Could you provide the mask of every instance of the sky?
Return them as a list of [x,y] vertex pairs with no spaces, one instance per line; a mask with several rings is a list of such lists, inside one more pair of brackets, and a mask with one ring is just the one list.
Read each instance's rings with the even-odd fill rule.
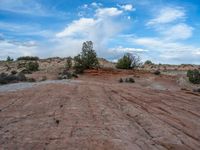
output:
[[89,40],[93,41],[97,55],[112,61],[116,61],[125,53],[132,53],[141,57],[142,61],[151,60],[155,63],[170,64],[200,64],[200,0],[99,0],[95,1],[89,0],[13,0],[0,0],[0,59],[5,59],[9,56],[15,58],[22,56],[38,56],[42,58],[55,57],[62,57],[75,56],[81,51],[82,43]]

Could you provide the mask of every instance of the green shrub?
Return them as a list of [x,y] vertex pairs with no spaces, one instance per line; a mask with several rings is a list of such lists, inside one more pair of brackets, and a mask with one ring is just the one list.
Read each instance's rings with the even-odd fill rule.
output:
[[146,60],[144,64],[151,65],[153,65],[152,61],[148,60],[147,61]]
[[14,60],[15,59],[12,59],[9,55],[6,60],[8,62],[10,62]]
[[133,69],[137,67],[141,64],[140,62],[140,58],[129,53],[125,54],[121,59],[119,59],[116,65],[117,68],[120,69]]
[[193,71],[192,70],[188,70],[187,73],[187,77],[189,77],[193,75]]
[[79,55],[75,56],[74,59],[74,68],[76,73],[79,74],[84,72],[85,68],[83,60],[81,57],[80,53]]
[[24,73],[21,72],[16,75],[18,81],[26,81],[27,80],[26,77]]
[[188,77],[190,82],[194,84],[200,84],[200,72],[196,69],[194,70],[188,70],[187,73],[187,77]]
[[129,78],[129,83],[135,83],[135,80],[133,78]]
[[12,70],[11,73],[12,74],[14,75],[18,73],[17,72],[16,70]]
[[18,73],[14,75],[15,74],[11,74],[1,73],[0,76],[0,84],[5,84],[21,81],[26,81],[26,78],[24,74],[22,73]]
[[39,57],[29,56],[24,56],[17,58],[18,61],[23,60],[34,61],[39,60]]
[[35,82],[37,81],[33,78],[29,78],[28,77],[27,82]]
[[27,67],[25,68],[29,71],[38,71],[39,67],[39,66],[38,62],[34,62],[30,61],[32,62],[28,62],[25,67]]
[[68,57],[66,61],[65,68],[67,69],[71,69],[72,67],[72,58],[70,57]]
[[155,71],[154,72],[155,75],[160,75],[162,73],[158,70],[157,70]]
[[98,68],[99,66],[99,64],[95,50],[93,50],[93,45],[92,41],[87,41],[83,43],[82,50],[81,54],[78,55],[74,57],[74,68],[76,73],[83,73],[85,69],[91,69]]
[[127,78],[126,77],[125,82],[130,83],[135,83],[135,80],[134,79],[130,77],[131,78]]
[[123,79],[121,77],[119,80],[119,83],[123,83]]

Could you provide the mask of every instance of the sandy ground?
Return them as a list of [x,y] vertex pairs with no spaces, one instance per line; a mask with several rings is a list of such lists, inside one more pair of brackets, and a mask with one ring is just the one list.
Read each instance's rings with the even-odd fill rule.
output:
[[[104,149],[111,150],[200,150],[200,95],[187,91],[181,91],[174,80],[167,77],[156,77],[152,75],[147,76],[129,72],[120,73],[116,72],[109,73],[95,72],[88,72],[77,80],[78,82],[71,82],[70,84],[52,83],[48,83],[35,86],[26,89],[9,92],[0,92],[0,150],[67,150],[65,149],[74,150],[78,149],[85,150],[100,150]],[[119,77],[127,77],[134,76],[136,83],[132,84],[126,83],[118,83]]]

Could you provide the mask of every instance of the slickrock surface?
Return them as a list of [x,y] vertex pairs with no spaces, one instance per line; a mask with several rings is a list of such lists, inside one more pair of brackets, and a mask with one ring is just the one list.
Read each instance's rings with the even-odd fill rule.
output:
[[[74,82],[70,84],[50,83],[23,90],[11,92],[0,92],[0,150],[13,150],[17,149],[24,150],[65,150],[67,149],[72,150],[81,149],[100,150],[104,149],[111,150],[200,150],[200,95],[187,91],[183,91],[176,89],[170,89],[171,81],[166,81],[166,85],[168,89],[158,89],[151,86],[147,86],[142,83],[142,78],[136,79],[136,84],[118,83],[118,79],[119,75],[97,76],[86,75],[78,79],[83,82]],[[165,86],[164,81],[162,86]]]

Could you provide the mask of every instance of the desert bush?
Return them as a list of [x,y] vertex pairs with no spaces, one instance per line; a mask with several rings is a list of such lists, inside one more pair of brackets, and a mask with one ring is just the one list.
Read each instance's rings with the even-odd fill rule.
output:
[[152,65],[153,64],[152,61],[148,60],[147,61],[146,60],[144,64],[148,65]]
[[8,56],[6,60],[8,62],[10,62],[14,60],[14,59],[9,56]]
[[18,63],[17,62],[17,67],[18,69],[25,68],[26,64],[26,62],[20,63],[22,62]]
[[24,74],[23,73],[19,73],[15,75],[14,74],[10,74],[2,73],[0,75],[0,84],[6,84],[15,82],[20,81],[26,81],[26,78]]
[[200,72],[196,69],[194,70],[188,70],[187,74],[187,78],[188,77],[190,82],[194,84],[200,84]]
[[160,75],[162,73],[158,70],[157,70],[155,71],[154,72],[155,75]]
[[67,70],[63,70],[63,71],[59,73],[58,79],[60,80],[65,79],[78,78],[78,76],[75,72]]
[[26,81],[26,78],[24,73],[20,72],[16,75],[18,81]]
[[193,75],[193,71],[192,70],[188,70],[187,73],[187,77],[189,77]]
[[83,59],[82,59],[80,54],[74,57],[74,66],[75,72],[79,74],[84,72],[85,69]]
[[123,79],[121,77],[119,80],[119,83],[123,83]]
[[78,76],[74,71],[72,74],[72,77],[77,78],[78,78]]
[[119,59],[116,65],[117,68],[120,69],[133,69],[137,67],[141,64],[140,61],[140,60],[139,56],[135,56],[129,53],[125,54],[121,59]]
[[134,79],[130,77],[131,78],[127,78],[126,77],[125,82],[130,83],[135,83],[135,80]]
[[31,62],[28,62],[25,66],[28,71],[38,71],[39,70],[39,66],[38,62],[34,62],[30,61]]
[[129,78],[129,83],[135,83],[135,80],[133,78]]
[[7,74],[5,73],[1,73],[0,76],[0,84],[7,84],[9,82],[5,79],[7,76]]
[[12,70],[11,73],[12,74],[14,75],[18,73],[17,72],[16,70]]
[[83,73],[85,69],[91,69],[98,68],[99,66],[99,64],[95,50],[93,50],[93,42],[91,41],[87,41],[83,43],[82,50],[81,54],[78,55],[74,57],[74,67],[76,71],[76,73]]
[[39,57],[29,56],[24,56],[17,58],[17,61],[22,60],[34,61],[39,60]]
[[72,68],[72,58],[70,57],[68,57],[66,61],[65,68],[68,69]]
[[37,81],[33,78],[27,78],[27,81],[30,82],[35,82]]

